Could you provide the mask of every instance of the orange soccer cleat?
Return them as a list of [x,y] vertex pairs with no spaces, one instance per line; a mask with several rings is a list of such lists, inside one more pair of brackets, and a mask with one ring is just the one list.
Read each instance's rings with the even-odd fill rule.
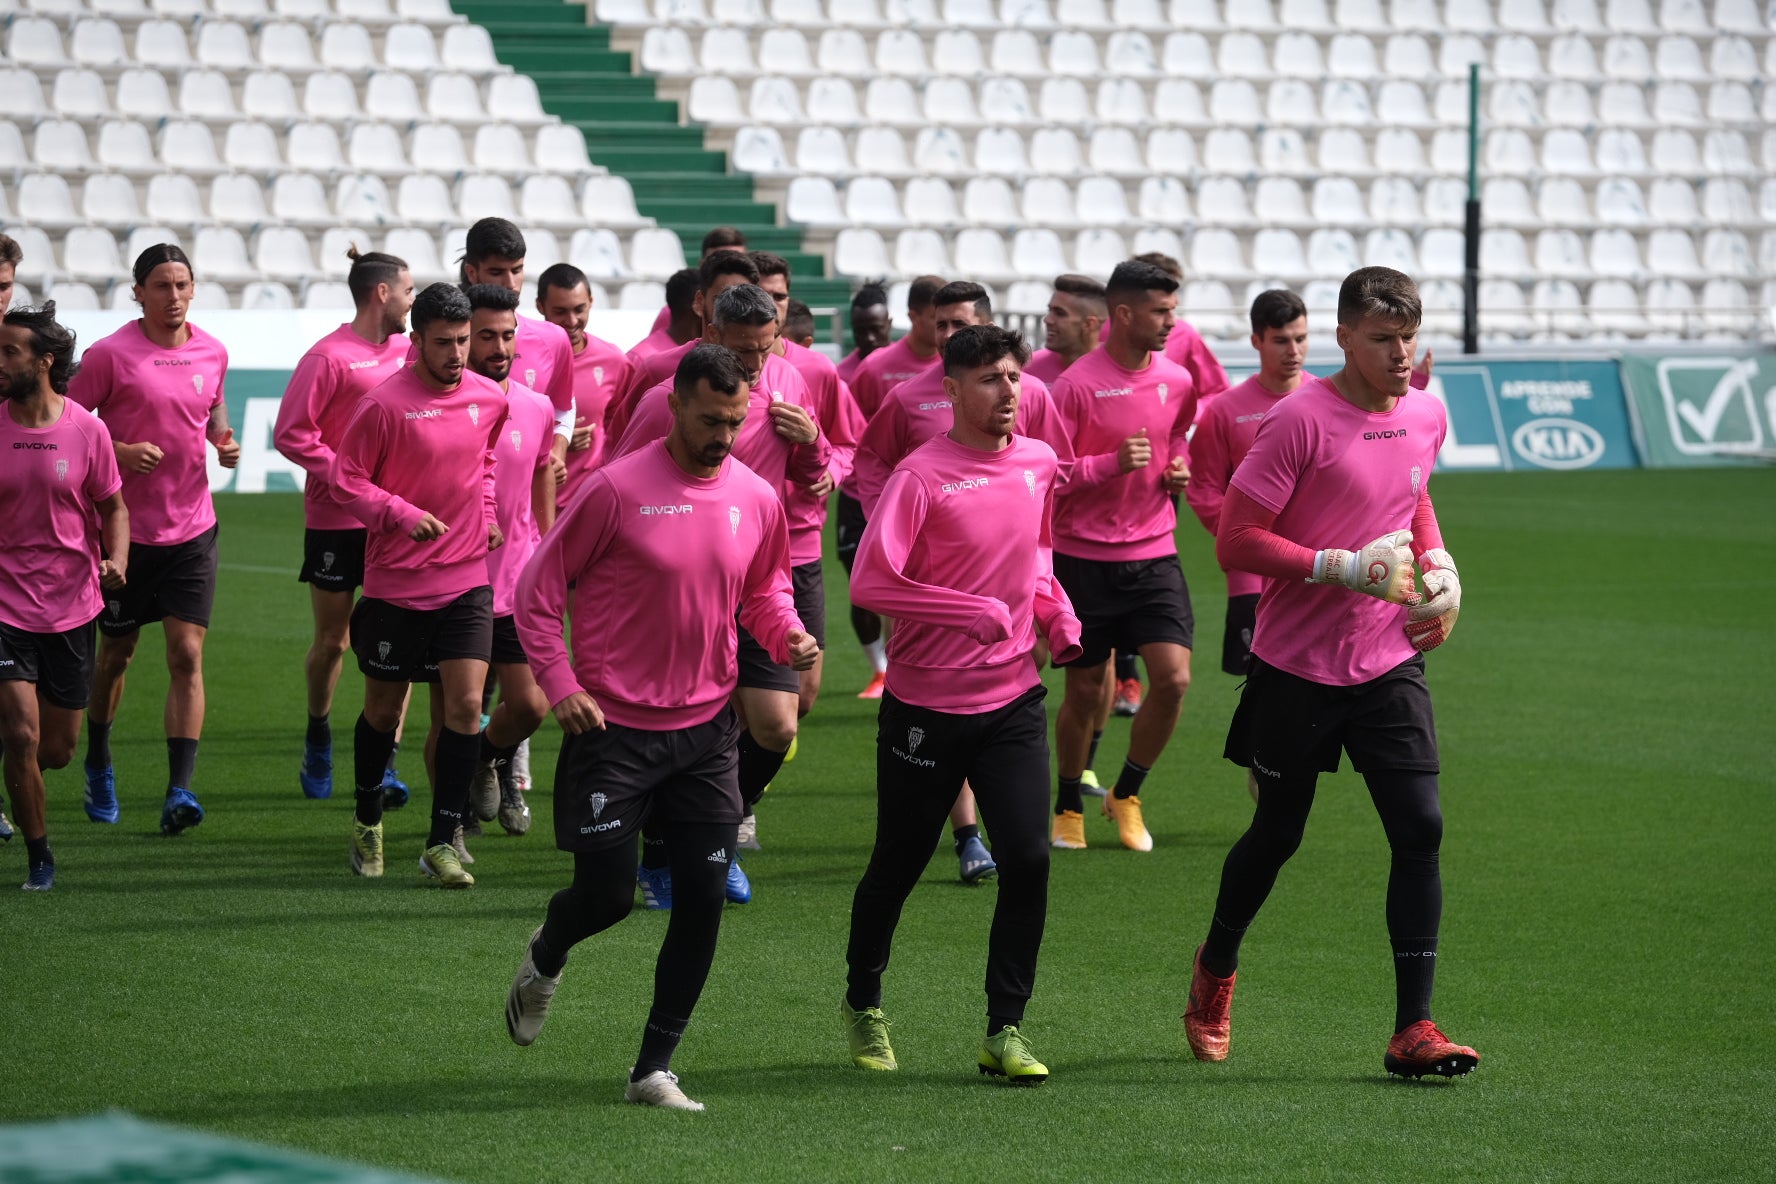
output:
[[1224,978],[1217,977],[1206,970],[1201,961],[1203,949],[1200,945],[1193,962],[1193,972],[1186,1011],[1183,1016],[1187,1041],[1196,1059],[1204,1061],[1226,1060],[1230,1042],[1231,1004],[1237,973]]
[[1466,1075],[1476,1067],[1480,1058],[1475,1049],[1454,1044],[1428,1018],[1412,1024],[1391,1038],[1384,1060],[1384,1066],[1388,1073],[1415,1079],[1428,1075],[1451,1077]]
[[870,681],[857,697],[864,700],[881,700],[885,689],[885,673],[878,672],[873,675]]
[[1143,701],[1142,686],[1138,678],[1129,678],[1118,681],[1113,704],[1113,713],[1119,717],[1132,717],[1138,713]]

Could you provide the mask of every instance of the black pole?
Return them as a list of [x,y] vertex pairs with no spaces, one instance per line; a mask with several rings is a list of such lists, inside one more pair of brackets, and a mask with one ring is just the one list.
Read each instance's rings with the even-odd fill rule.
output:
[[1481,233],[1481,208],[1479,184],[1479,63],[1472,63],[1470,67],[1469,113],[1470,117],[1468,198],[1465,207],[1463,352],[1470,355],[1478,353],[1479,323],[1479,264]]

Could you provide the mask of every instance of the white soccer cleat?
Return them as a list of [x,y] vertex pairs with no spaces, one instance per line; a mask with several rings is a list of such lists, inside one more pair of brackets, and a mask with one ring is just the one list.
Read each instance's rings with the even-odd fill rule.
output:
[[629,1082],[625,1091],[625,1100],[632,1103],[684,1111],[701,1112],[705,1110],[705,1105],[686,1096],[680,1087],[677,1075],[667,1070],[657,1070],[636,1081]]
[[754,814],[749,813],[740,821],[736,846],[743,850],[762,850],[757,837],[757,820]]
[[550,1002],[561,980],[561,975],[551,977],[543,975],[536,969],[531,956],[531,947],[541,932],[540,925],[527,940],[524,957],[508,994],[506,1013],[509,1033],[513,1042],[521,1046],[529,1046],[537,1037],[545,1021]]
[[520,793],[528,792],[532,786],[529,738],[525,738],[519,745],[511,761],[511,773],[512,779]]

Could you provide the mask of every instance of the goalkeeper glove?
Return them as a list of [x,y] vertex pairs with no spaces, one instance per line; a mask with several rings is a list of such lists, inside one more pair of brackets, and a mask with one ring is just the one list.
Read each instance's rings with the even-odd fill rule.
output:
[[1400,530],[1383,535],[1356,552],[1334,548],[1319,551],[1315,557],[1310,583],[1325,584],[1341,584],[1356,591],[1396,604],[1417,605],[1420,598],[1415,588],[1411,552],[1408,545],[1412,537],[1410,531]]
[[1419,652],[1428,652],[1446,641],[1454,627],[1459,615],[1461,590],[1458,573],[1447,550],[1436,548],[1425,552],[1420,558],[1425,589],[1430,594],[1423,602],[1410,608],[1404,628],[1409,641]]

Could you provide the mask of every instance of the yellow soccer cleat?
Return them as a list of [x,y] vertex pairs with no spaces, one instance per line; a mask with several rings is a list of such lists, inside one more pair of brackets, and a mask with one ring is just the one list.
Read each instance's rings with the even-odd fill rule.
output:
[[1007,1025],[983,1044],[978,1060],[980,1074],[1006,1078],[1010,1085],[1027,1086],[1041,1085],[1049,1078],[1048,1067],[1036,1059],[1026,1039],[1016,1027]]
[[1104,814],[1117,822],[1121,843],[1130,850],[1149,853],[1153,848],[1153,839],[1144,824],[1139,796],[1116,798],[1113,793],[1104,799]]
[[374,878],[382,876],[384,871],[382,822],[367,825],[353,819],[353,838],[351,848],[351,869],[355,875]]
[[893,1071],[897,1069],[897,1062],[888,1037],[889,1022],[879,1007],[870,1007],[859,1010],[852,1009],[846,1001],[841,1000],[841,1018],[846,1027],[853,1064],[860,1068],[876,1071]]
[[1083,813],[1079,811],[1064,811],[1054,816],[1051,844],[1054,848],[1069,849],[1085,849],[1087,845],[1083,817]]
[[420,869],[425,876],[436,879],[446,888],[472,888],[476,880],[463,867],[455,848],[449,844],[439,844],[426,849],[420,861]]

